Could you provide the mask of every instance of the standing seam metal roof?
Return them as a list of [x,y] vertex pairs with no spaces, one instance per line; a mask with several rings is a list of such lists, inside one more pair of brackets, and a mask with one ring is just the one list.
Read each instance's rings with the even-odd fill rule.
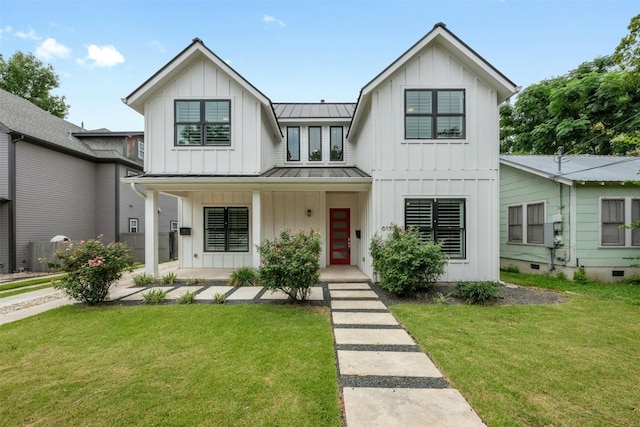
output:
[[295,119],[324,118],[351,119],[355,108],[356,103],[273,103],[274,110],[278,119]]

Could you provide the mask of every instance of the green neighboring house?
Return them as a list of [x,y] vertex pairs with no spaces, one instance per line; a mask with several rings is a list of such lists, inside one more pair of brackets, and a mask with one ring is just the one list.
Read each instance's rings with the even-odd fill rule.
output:
[[620,280],[640,274],[640,269],[629,266],[634,262],[626,258],[640,255],[640,229],[628,229],[621,227],[640,221],[640,186],[632,181],[639,181],[640,157],[595,156],[587,155],[542,156],[530,155],[505,155],[500,157],[500,249],[501,267],[516,266],[523,272],[534,272],[563,271],[571,278],[577,267],[583,267],[590,278],[606,281]]

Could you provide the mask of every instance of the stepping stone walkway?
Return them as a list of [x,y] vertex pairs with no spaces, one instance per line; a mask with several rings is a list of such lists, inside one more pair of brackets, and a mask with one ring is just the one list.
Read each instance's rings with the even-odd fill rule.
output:
[[428,357],[421,350],[367,283],[330,283],[328,287],[330,299],[340,386],[342,393],[347,427],[368,426],[449,426],[472,427],[485,425],[460,393],[451,387]]

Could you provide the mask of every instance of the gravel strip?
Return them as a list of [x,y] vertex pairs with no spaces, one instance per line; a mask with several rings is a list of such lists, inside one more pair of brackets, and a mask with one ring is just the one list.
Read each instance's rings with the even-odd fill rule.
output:
[[39,305],[65,297],[63,291],[58,291],[54,293],[43,297],[31,299],[30,300],[1,307],[0,308],[0,315],[12,312],[31,307]]
[[347,375],[341,375],[340,380],[340,387],[362,387],[385,388],[414,388],[443,389],[450,388],[450,384],[443,378],[421,377],[408,377],[386,376],[369,376]]

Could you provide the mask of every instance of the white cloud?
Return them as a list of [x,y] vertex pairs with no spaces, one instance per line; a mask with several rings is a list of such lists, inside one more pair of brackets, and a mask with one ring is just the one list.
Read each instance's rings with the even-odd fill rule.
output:
[[12,27],[10,26],[5,26],[4,28],[0,28],[0,39],[3,39],[5,36],[5,34],[11,34],[12,30]]
[[68,57],[70,53],[70,49],[64,45],[58,42],[52,38],[47,38],[41,43],[36,47],[36,56],[40,58],[45,60],[49,60],[55,57],[62,58]]
[[88,53],[86,59],[81,59],[77,61],[82,65],[86,64],[87,60],[92,61],[89,65],[91,66],[109,68],[107,67],[112,67],[124,62],[125,60],[123,56],[113,45],[99,46],[92,44],[86,47]]
[[285,27],[286,25],[281,19],[268,15],[264,15],[263,18],[263,22],[268,25],[272,24],[276,24],[282,27]]
[[38,36],[32,28],[27,32],[22,31],[18,31],[14,34],[19,38],[33,40],[38,41],[42,39],[42,37]]
[[162,43],[156,40],[151,40],[149,43],[152,47],[157,49],[160,53],[166,53],[166,50]]

